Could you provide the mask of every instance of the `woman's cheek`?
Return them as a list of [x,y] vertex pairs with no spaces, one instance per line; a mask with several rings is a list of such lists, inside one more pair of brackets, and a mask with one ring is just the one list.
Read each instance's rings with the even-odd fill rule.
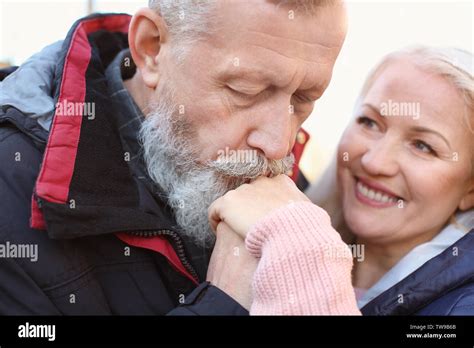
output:
[[406,188],[409,195],[407,208],[411,207],[410,210],[412,216],[417,216],[416,221],[418,221],[420,230],[428,230],[433,228],[433,226],[441,226],[448,221],[450,215],[456,208],[462,195],[459,182],[460,174],[451,165],[441,162],[437,162],[427,163],[423,160],[412,156],[404,159],[401,171],[406,181]]
[[360,157],[364,153],[364,149],[367,147],[366,140],[351,127],[344,133],[339,144],[338,149],[338,161],[344,166],[348,166],[352,159]]
[[413,176],[417,175],[417,182],[421,184],[417,190],[427,201],[436,202],[441,205],[448,204],[452,206],[446,209],[453,209],[459,202],[461,195],[462,185],[461,183],[463,178],[462,174],[449,168],[442,168],[434,167],[430,168],[424,167],[426,168],[413,169],[412,174]]

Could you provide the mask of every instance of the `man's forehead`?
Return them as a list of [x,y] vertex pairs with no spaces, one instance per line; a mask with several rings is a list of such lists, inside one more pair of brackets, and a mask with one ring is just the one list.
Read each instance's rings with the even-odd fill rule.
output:
[[299,88],[303,89],[313,88],[317,91],[324,90],[329,81],[331,69],[338,51],[317,45],[309,45],[305,43],[298,42],[290,48],[293,43],[288,40],[289,45],[285,48],[269,40],[262,40],[264,36],[258,35],[258,40],[252,40],[230,51],[216,68],[216,74],[218,78],[228,80],[246,80],[256,84],[283,87],[287,86],[294,80],[300,79],[305,75]]
[[[281,85],[287,84],[295,74],[305,71],[307,76],[304,81],[311,82],[311,76],[320,76],[319,84],[322,89],[327,85],[326,76],[333,64],[341,47],[345,31],[337,26],[338,17],[321,20],[316,16],[308,16],[290,19],[286,10],[279,9],[273,5],[264,1],[250,2],[255,5],[254,11],[249,11],[249,4],[244,1],[239,3],[234,3],[224,8],[222,20],[226,19],[221,28],[217,31],[216,44],[224,54],[233,56],[227,58],[222,66],[218,67],[218,74],[231,78],[252,80],[257,82]],[[321,17],[329,14],[322,12]]]
[[217,33],[223,35],[227,39],[246,39],[253,37],[264,41],[270,40],[269,44],[275,46],[288,45],[292,44],[302,46],[317,44],[327,48],[339,48],[346,31],[345,23],[344,8],[340,6],[323,6],[318,13],[306,14],[301,12],[293,13],[285,7],[280,7],[269,1],[261,0],[255,0],[247,1],[238,0],[236,1],[222,1],[214,14],[217,27]]
[[282,58],[297,59],[311,64],[320,62],[336,56],[341,46],[337,45],[329,46],[325,44],[314,35],[311,41],[305,41],[304,39],[296,37],[290,38],[261,31],[248,30],[241,33],[242,44],[250,49],[254,47],[261,50],[266,50],[270,53],[280,55]]

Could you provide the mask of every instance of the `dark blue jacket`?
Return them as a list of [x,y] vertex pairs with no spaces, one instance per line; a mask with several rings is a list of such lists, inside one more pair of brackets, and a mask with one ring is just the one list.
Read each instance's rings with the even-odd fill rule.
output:
[[[0,245],[7,248],[23,245],[37,245],[38,260],[15,256],[0,257],[0,314],[27,315],[106,315],[115,314],[244,315],[249,313],[226,294],[205,282],[210,250],[199,248],[179,232],[171,212],[162,199],[161,191],[149,179],[136,141],[139,122],[128,121],[119,93],[112,95],[105,70],[118,54],[127,48],[127,33],[130,17],[126,15],[96,15],[77,21],[64,41],[50,46],[24,64],[16,71],[4,71],[1,76],[9,75],[0,86]],[[57,104],[62,102],[95,103],[95,117],[90,119],[81,115],[66,116],[58,114]]]
[[443,252],[430,260],[397,284],[384,292],[367,304],[361,310],[364,315],[474,315],[474,229]]

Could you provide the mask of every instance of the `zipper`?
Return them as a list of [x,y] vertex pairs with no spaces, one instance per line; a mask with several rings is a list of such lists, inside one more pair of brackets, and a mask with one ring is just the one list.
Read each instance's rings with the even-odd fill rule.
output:
[[[177,255],[181,262],[185,268],[195,280],[199,283],[199,278],[195,270],[187,258],[185,252],[183,243],[181,239],[177,234],[177,233],[171,230],[164,229],[162,230],[142,230],[132,231],[126,232],[127,234],[139,237],[146,238],[152,238],[158,236],[166,236],[171,238],[174,244]],[[38,207],[41,208],[42,204],[42,200],[38,198],[35,193],[35,198],[37,199]]]
[[166,236],[171,238],[173,243],[176,247],[175,250],[179,259],[185,268],[198,283],[199,279],[195,270],[187,258],[185,252],[183,243],[181,239],[177,234],[177,233],[171,230],[164,229],[162,230],[147,230],[129,231],[125,233],[138,237],[147,238],[152,238],[158,236]]

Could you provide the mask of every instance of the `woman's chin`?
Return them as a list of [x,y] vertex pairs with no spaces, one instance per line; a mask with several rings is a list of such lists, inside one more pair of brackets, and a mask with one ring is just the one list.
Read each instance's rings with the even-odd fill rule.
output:
[[345,218],[345,222],[351,231],[356,237],[365,239],[369,240],[374,239],[374,240],[382,238],[383,239],[388,236],[394,234],[393,227],[395,226],[385,219],[383,221],[379,218],[371,214],[367,214],[363,212],[357,211],[348,211],[346,210],[344,214]]

